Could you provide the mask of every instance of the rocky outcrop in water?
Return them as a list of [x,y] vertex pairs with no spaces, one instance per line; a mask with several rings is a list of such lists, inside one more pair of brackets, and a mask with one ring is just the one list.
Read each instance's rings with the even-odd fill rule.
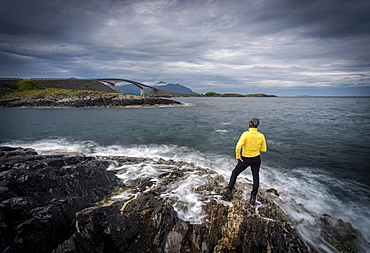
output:
[[15,95],[11,95],[5,96],[0,99],[0,107],[71,107],[115,107],[138,106],[150,106],[173,105],[182,105],[182,103],[173,100],[157,98],[152,98],[148,97],[142,98],[140,96],[128,95],[116,93],[90,92],[83,92],[85,93],[73,94],[66,94],[46,96],[35,96],[27,98],[18,97]]
[[[258,196],[258,205],[252,207],[247,203],[248,195],[244,189],[250,187],[249,183],[236,184],[235,199],[231,202],[224,201],[219,194],[223,188],[224,178],[213,170],[198,167],[192,164],[156,159],[121,157],[90,157],[71,155],[39,155],[32,149],[9,148],[3,147],[0,151],[0,251],[5,252],[174,252],[307,252],[316,252],[315,247],[303,241],[285,213],[278,206],[278,192],[273,189],[262,189]],[[360,233],[348,224],[326,215],[320,218],[325,225],[321,233],[329,241],[333,251],[344,252],[363,252],[359,245],[364,242]],[[156,168],[157,174],[154,178],[149,176],[131,177],[130,171],[140,173],[139,168],[145,169],[146,163]],[[202,204],[201,213],[192,221],[186,214],[194,214],[194,209],[198,206],[187,203],[195,200]],[[113,200],[106,196],[115,189],[121,189],[119,200]],[[188,187],[189,194],[178,194],[179,189]],[[201,179],[203,184],[191,188],[192,182]]]

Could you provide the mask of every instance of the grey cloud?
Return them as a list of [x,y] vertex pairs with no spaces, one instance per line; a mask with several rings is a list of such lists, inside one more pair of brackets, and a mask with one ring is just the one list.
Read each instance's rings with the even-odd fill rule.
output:
[[117,1],[119,0],[61,1],[37,0],[33,1],[11,0],[4,0],[0,12],[0,76],[14,76],[15,73],[32,77],[38,75],[62,77],[68,76],[85,77],[89,75],[95,77],[108,76],[130,78],[144,82],[163,81],[181,83],[201,92],[204,87],[217,88],[221,90],[235,89],[246,90],[256,87],[269,87],[282,88],[298,86],[316,87],[324,83],[333,86],[349,86],[354,84],[369,85],[370,40],[368,11],[369,7],[368,1],[320,0],[309,1],[281,0],[232,0],[228,1],[214,0],[193,0],[189,1],[157,0]]
[[365,0],[345,1],[325,0],[327,1],[292,1],[291,3],[295,10],[297,10],[296,14],[293,20],[299,24],[305,25],[309,24],[311,28],[307,30],[311,34],[323,37],[346,37],[361,34],[368,34],[369,32],[370,19],[368,14],[370,9],[370,2]]

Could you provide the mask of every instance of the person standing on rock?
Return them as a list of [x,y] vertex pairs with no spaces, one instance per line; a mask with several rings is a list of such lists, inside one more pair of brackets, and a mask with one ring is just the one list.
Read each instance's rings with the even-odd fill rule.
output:
[[233,197],[232,191],[236,182],[238,175],[250,166],[251,168],[253,179],[253,188],[251,193],[250,204],[255,206],[256,197],[258,192],[259,182],[259,171],[261,163],[260,151],[265,152],[267,151],[267,147],[265,138],[263,134],[259,132],[257,128],[260,122],[258,118],[254,117],[249,120],[248,126],[248,130],[243,133],[240,138],[236,145],[236,158],[238,162],[236,166],[232,172],[229,183],[226,189],[222,194],[224,197],[230,201]]

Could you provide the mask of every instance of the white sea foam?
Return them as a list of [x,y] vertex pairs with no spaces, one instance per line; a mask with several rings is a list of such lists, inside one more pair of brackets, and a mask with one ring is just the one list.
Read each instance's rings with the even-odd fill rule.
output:
[[200,200],[199,194],[193,192],[193,190],[203,185],[205,180],[200,176],[193,172],[191,172],[186,174],[185,180],[175,182],[173,186],[171,187],[171,191],[167,193],[161,194],[161,197],[166,198],[172,199],[176,199],[174,206],[175,211],[178,213],[180,219],[190,222],[194,224],[201,224],[205,216],[201,207],[205,204]]
[[[173,207],[178,214],[179,218],[185,221],[188,221],[194,224],[201,224],[205,216],[202,208],[204,204],[200,199],[199,195],[192,190],[202,186],[205,182],[204,175],[202,176],[197,174],[195,170],[191,172],[186,172],[185,175],[184,180],[174,182],[172,185],[169,185],[170,189],[168,192],[162,194],[161,197],[166,199],[171,202],[174,202]],[[171,172],[175,167],[171,165],[156,164],[155,160],[141,163],[119,166],[112,164],[108,168],[108,170],[115,171],[117,172],[117,176],[125,183],[131,180],[140,179],[151,179],[151,181],[155,182],[159,181],[158,176],[166,172]],[[119,199],[128,197],[128,193],[123,193],[114,197]],[[184,165],[181,169],[186,169],[188,165]]]
[[73,153],[81,153],[86,154],[90,153],[92,148],[96,147],[96,143],[91,141],[70,141],[64,138],[51,138],[49,139],[45,139],[34,141],[30,141],[24,140],[8,142],[2,143],[1,146],[21,147],[24,148],[32,148],[36,150],[40,154],[51,154],[60,152]]
[[[366,203],[352,202],[348,204],[338,198],[330,191],[328,186],[334,186],[341,190],[350,188],[353,190],[356,186],[360,188],[356,191],[365,195],[369,193],[365,186],[361,187],[356,183],[348,181],[339,181],[329,177],[325,174],[309,168],[302,168],[287,174],[282,174],[273,168],[265,167],[265,172],[261,173],[261,181],[268,182],[279,191],[282,200],[279,205],[298,225],[303,221],[309,223],[304,225],[299,225],[299,231],[303,236],[307,234],[314,234],[321,228],[317,227],[316,221],[324,214],[328,214],[337,219],[341,219],[346,222],[350,222],[354,227],[361,231],[366,240],[370,241],[370,220],[361,218],[370,216],[370,210],[366,207]],[[320,240],[315,235],[311,240]],[[354,192],[346,192],[351,196]],[[317,241],[318,246],[323,244]],[[356,199],[354,195],[352,199]]]
[[158,176],[163,173],[172,171],[173,167],[174,166],[164,165],[160,165],[160,166],[151,162],[147,162],[143,163],[126,165],[118,167],[114,167],[112,164],[108,169],[110,170],[114,170],[119,171],[117,175],[125,184],[128,181],[138,179],[144,179],[148,178],[155,182],[159,181]]
[[[332,252],[332,247],[320,239],[317,233],[320,229],[317,223],[318,218],[325,214],[350,223],[356,228],[360,230],[365,238],[370,242],[370,220],[364,217],[370,217],[370,211],[367,203],[355,202],[345,202],[334,195],[327,185],[343,190],[352,192],[346,192],[351,198],[351,194],[363,194],[366,200],[370,194],[368,187],[352,181],[337,181],[322,172],[308,168],[297,168],[285,174],[281,170],[262,165],[260,175],[262,188],[273,187],[277,189],[281,196],[278,204],[291,218],[297,230],[307,243],[317,246],[317,251]],[[78,152],[86,155],[113,156],[127,156],[171,159],[177,161],[191,162],[198,166],[212,169],[228,179],[235,164],[234,158],[216,155],[209,153],[205,154],[188,148],[174,145],[138,145],[124,146],[118,145],[102,146],[90,141],[70,141],[66,139],[60,138],[35,141],[22,141],[1,143],[2,146],[7,146],[33,148],[41,154],[49,154],[53,152]],[[178,199],[174,206],[181,219],[196,223],[200,223],[203,218],[202,208],[203,204],[198,195],[190,190],[202,185],[205,181],[202,177],[194,173],[188,173],[185,180],[174,184],[171,191],[163,194],[163,198],[173,198]],[[119,170],[118,176],[124,181],[139,177],[150,177],[154,182],[158,180],[158,175],[171,169],[171,167],[157,166],[153,163],[143,163],[135,165],[116,167],[112,165],[109,170]],[[239,176],[238,182],[251,180],[251,172],[247,170]],[[124,194],[116,198],[127,198],[128,196]],[[243,198],[247,198],[246,194]]]
[[226,133],[229,131],[226,129],[217,129],[219,130],[215,130],[215,132],[222,133]]
[[266,143],[267,141],[267,145],[271,144],[272,145],[283,145],[284,143],[283,142],[271,140],[267,139]]
[[185,105],[182,105],[188,107],[194,106],[194,104],[189,102],[181,102]]

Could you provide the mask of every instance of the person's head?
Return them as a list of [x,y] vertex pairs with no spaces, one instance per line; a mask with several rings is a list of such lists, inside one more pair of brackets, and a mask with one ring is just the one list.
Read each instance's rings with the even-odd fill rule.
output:
[[253,128],[257,128],[260,122],[258,118],[256,117],[254,117],[250,119],[248,125],[248,127]]

